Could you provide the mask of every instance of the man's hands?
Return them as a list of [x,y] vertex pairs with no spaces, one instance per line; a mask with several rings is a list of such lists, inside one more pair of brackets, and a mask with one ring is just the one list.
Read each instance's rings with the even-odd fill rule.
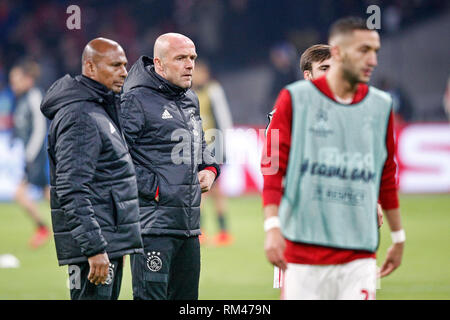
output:
[[198,174],[198,178],[200,185],[202,193],[206,192],[210,190],[214,182],[216,176],[214,172],[205,169],[205,170],[200,171]]
[[89,265],[90,267],[90,271],[88,275],[88,280],[92,283],[96,285],[100,284],[104,284],[106,282],[109,270],[109,266],[110,262],[107,253],[102,253],[88,258]]
[[[284,270],[288,267],[284,257],[285,241],[282,235],[279,227],[273,227],[266,232],[265,243],[264,247],[267,259],[274,265]],[[388,275],[400,266],[402,259],[404,247],[404,242],[397,243],[394,243],[388,250],[386,259],[380,270],[380,276],[383,277]],[[391,230],[402,230],[401,226],[400,213],[398,209],[391,209],[385,211],[386,216]],[[278,205],[268,205],[264,207],[264,214],[266,219],[271,217],[278,216]],[[377,210],[379,228],[383,223],[383,216],[380,205]]]
[[[285,243],[284,237],[282,235],[280,228],[272,225],[272,228],[266,231],[265,241],[264,248],[266,256],[269,262],[278,267],[284,271],[287,267],[286,261],[284,257]],[[278,216],[278,206],[274,204],[271,204],[264,207],[264,215],[266,220]]]
[[400,266],[402,259],[403,251],[404,247],[404,243],[396,243],[391,246],[388,250],[386,259],[382,266],[380,270],[380,277],[384,277],[390,274],[391,273]]
[[[404,238],[402,242],[395,243],[388,249],[386,258],[380,270],[380,277],[384,277],[392,273],[396,269],[400,266],[402,259],[404,248]],[[398,231],[403,230],[401,220],[400,212],[398,208],[396,209],[389,209],[384,211],[391,231],[397,232]]]
[[267,259],[274,265],[278,267],[284,271],[287,267],[287,265],[284,256],[285,245],[285,241],[281,233],[280,228],[274,228],[267,231],[265,241],[264,248],[266,255]]

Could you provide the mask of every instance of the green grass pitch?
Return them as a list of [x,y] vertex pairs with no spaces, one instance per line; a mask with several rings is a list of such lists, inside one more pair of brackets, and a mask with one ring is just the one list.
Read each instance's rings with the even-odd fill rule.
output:
[[[449,253],[450,241],[450,195],[403,195],[401,199],[401,208],[407,239],[402,266],[391,275],[381,280],[381,286],[377,293],[377,299],[450,299],[450,257]],[[271,300],[279,298],[279,289],[272,289],[273,269],[266,260],[263,249],[264,233],[261,226],[263,222],[260,196],[246,196],[228,199],[229,213],[229,226],[235,238],[233,245],[226,247],[216,247],[207,244],[202,246],[202,265],[200,285],[200,299],[226,300],[253,299]],[[69,299],[69,291],[67,287],[67,267],[58,267],[53,240],[37,250],[33,250],[28,247],[28,240],[33,230],[33,225],[17,205],[10,203],[0,203],[0,254],[13,253],[20,261],[20,269],[0,269],[0,299]],[[213,237],[217,230],[217,225],[210,201],[206,203],[202,220],[208,236]],[[381,240],[378,257],[378,265],[380,266],[390,243],[389,229],[386,221],[381,230]],[[129,258],[127,257],[120,299],[132,299]],[[50,221],[49,206],[44,201],[39,205],[49,223]]]

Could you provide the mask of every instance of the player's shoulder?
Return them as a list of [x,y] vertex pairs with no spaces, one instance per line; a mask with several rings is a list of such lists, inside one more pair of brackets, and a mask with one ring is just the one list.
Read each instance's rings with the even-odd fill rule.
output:
[[375,87],[371,86],[369,86],[369,93],[372,98],[385,103],[391,106],[392,102],[392,97],[389,93]]
[[[312,99],[312,97],[316,97],[318,92],[316,86],[311,81],[307,80],[299,80],[286,86],[285,88],[289,96],[291,101],[296,104],[301,104],[306,101]],[[319,97],[320,99],[320,94]]]
[[302,91],[306,91],[312,89],[313,85],[312,87],[311,81],[305,80],[299,80],[292,83],[291,83],[285,87],[288,91],[293,92]]

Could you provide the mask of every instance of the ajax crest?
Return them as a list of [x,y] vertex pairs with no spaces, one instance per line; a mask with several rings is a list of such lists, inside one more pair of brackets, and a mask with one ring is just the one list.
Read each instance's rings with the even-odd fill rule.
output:
[[156,272],[160,270],[162,267],[162,261],[160,257],[160,252],[156,252],[155,251],[147,253],[148,256],[147,261],[147,266],[152,272]]
[[110,285],[112,283],[114,276],[114,265],[110,264],[109,267],[108,274],[107,278],[105,282],[105,285]]

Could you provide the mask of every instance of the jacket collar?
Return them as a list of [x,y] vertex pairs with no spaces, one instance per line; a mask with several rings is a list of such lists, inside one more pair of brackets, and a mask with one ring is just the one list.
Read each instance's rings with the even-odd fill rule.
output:
[[179,96],[183,95],[187,92],[188,88],[186,89],[180,87],[172,83],[165,79],[156,72],[153,64],[149,65],[144,66],[146,70],[150,75],[150,76],[157,80],[159,84],[158,86],[158,90],[168,95],[173,96]]
[[116,102],[117,95],[111,90],[101,83],[97,81],[83,75],[80,75],[75,77],[75,79],[92,91],[98,96],[99,96],[98,102],[102,104],[106,101],[106,104],[115,104]]
[[168,81],[159,75],[155,70],[155,66],[153,65],[147,65],[145,68],[151,75],[157,79],[160,84],[158,87],[159,90],[170,95],[177,96],[179,96],[185,94],[188,89],[184,89]]

